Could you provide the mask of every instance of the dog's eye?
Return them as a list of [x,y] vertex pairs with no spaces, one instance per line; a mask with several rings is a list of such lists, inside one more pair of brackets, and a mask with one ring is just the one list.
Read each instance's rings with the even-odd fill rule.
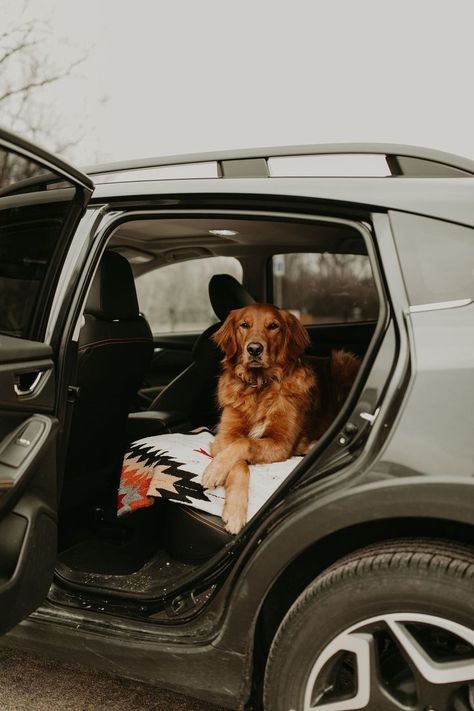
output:
[[275,322],[271,322],[267,327],[268,330],[274,330],[278,328],[279,328],[279,324]]
[[245,329],[249,329],[250,327],[249,323],[247,322],[242,322],[240,325],[241,328]]

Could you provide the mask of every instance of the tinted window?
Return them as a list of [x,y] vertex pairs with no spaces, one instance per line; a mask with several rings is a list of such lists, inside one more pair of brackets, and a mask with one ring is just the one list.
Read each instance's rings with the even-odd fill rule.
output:
[[294,254],[274,255],[272,259],[274,304],[294,312],[304,324],[349,322],[375,320],[378,314],[378,300],[369,260],[366,255],[319,253],[298,253]]
[[202,331],[217,320],[210,303],[208,293],[208,285],[212,275],[225,273],[233,276],[241,282],[242,278],[242,266],[235,257],[210,257],[165,266],[136,278],[136,286],[140,308],[149,322],[153,333],[190,332]]
[[433,219],[420,217],[392,211],[390,217],[410,303],[416,305],[474,297],[474,233],[472,229]]
[[47,171],[40,165],[10,151],[0,148],[0,333],[28,338],[36,310],[40,311],[39,295],[43,284],[65,220],[69,214],[71,202],[76,191],[62,180],[58,184],[58,177]]

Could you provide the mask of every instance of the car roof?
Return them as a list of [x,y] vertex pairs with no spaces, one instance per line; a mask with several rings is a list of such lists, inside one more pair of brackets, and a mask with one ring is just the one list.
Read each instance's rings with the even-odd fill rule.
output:
[[[474,226],[474,160],[432,149],[396,144],[362,143],[345,143],[265,148],[160,157],[94,166],[85,169],[96,183],[94,199],[99,200],[118,197],[192,193],[234,194],[240,196],[244,194],[305,197],[353,205],[358,204],[384,209],[396,209],[448,220]],[[280,177],[271,168],[273,159],[342,156],[384,156],[389,170],[386,177],[305,177],[291,174]],[[166,179],[170,175],[167,169],[177,167],[181,171],[175,179]],[[208,174],[215,177],[199,177],[202,167],[214,165]],[[162,171],[162,180],[156,177]]]
[[[368,143],[336,143],[243,149],[156,157],[124,161],[93,166],[83,169],[91,175],[145,169],[166,166],[214,162],[218,163],[219,177],[269,177],[268,164],[269,159],[288,157],[342,155],[385,155],[393,175],[400,175],[424,177],[435,177],[439,175],[474,174],[474,161],[464,157],[430,148],[402,144]],[[247,167],[247,175],[240,172]],[[246,162],[246,166],[235,164]]]
[[162,196],[167,198],[164,204],[175,205],[181,196],[208,194],[241,198],[246,195],[271,196],[280,200],[290,197],[308,198],[350,206],[361,205],[380,210],[394,209],[467,225],[474,226],[474,181],[470,179],[447,180],[439,179],[422,180],[401,178],[392,180],[377,179],[314,179],[310,178],[296,179],[275,179],[270,181],[254,180],[230,180],[225,182],[220,180],[181,180],[140,182],[98,185],[92,200],[98,202],[131,197],[140,198]]

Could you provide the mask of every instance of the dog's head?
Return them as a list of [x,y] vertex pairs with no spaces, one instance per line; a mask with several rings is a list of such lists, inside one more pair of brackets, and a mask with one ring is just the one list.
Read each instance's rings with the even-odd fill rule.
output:
[[271,305],[263,304],[253,304],[231,312],[219,330],[214,334],[213,339],[225,354],[225,360],[235,365],[239,365],[247,369],[265,369],[278,367],[283,369],[298,360],[310,342],[307,332],[294,315],[288,312]]

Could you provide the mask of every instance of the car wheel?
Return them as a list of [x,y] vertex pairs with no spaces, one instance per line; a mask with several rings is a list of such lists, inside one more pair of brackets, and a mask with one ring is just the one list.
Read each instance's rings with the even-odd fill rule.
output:
[[265,676],[264,707],[266,711],[345,711],[360,709],[375,711],[471,711],[474,707],[474,549],[451,543],[424,539],[420,540],[397,540],[364,549],[340,561],[317,578],[297,599],[281,623],[270,650]]

